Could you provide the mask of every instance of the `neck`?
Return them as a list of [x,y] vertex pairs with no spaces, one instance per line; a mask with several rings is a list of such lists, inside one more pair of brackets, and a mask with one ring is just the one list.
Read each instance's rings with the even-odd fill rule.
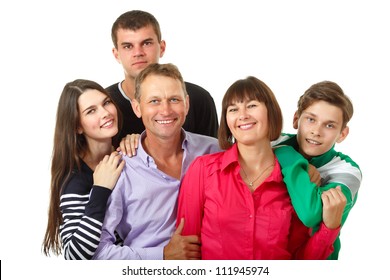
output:
[[240,172],[241,176],[244,181],[248,186],[252,192],[271,174],[274,166],[275,160],[273,151],[271,146],[269,142],[269,144],[253,146],[239,146],[239,161],[241,169]]
[[249,170],[259,170],[264,167],[268,166],[274,162],[274,154],[270,142],[254,146],[250,146],[238,145],[239,155],[239,159],[240,165]]
[[89,143],[88,145],[88,149],[82,157],[83,161],[94,171],[96,167],[104,157],[105,155],[109,155],[113,150],[113,148],[110,139],[110,141],[105,143],[101,142],[97,143]]
[[123,91],[125,92],[126,96],[132,100],[135,98],[135,80],[131,78],[126,77],[124,81],[122,81],[121,86]]
[[168,140],[155,137],[147,136],[142,140],[142,144],[145,150],[154,160],[157,166],[157,168],[170,176],[179,180],[181,179],[181,173],[183,154],[182,144],[182,139],[181,134],[179,136]]
[[142,144],[145,150],[148,154],[154,158],[160,158],[162,159],[171,157],[181,153],[182,151],[182,139],[181,132],[177,137],[166,139],[156,137],[147,131],[146,130],[146,135],[142,140]]

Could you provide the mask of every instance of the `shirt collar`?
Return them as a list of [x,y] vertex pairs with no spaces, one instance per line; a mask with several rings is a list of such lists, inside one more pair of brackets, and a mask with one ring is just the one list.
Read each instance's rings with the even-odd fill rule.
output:
[[[149,167],[153,164],[155,167],[155,163],[154,160],[145,150],[142,144],[142,140],[146,137],[146,131],[144,130],[140,135],[138,144],[137,155],[142,161],[145,165]],[[181,132],[182,137],[183,136],[182,148],[185,152],[187,150],[188,144],[188,135],[184,129],[182,127]]]
[[[225,151],[222,159],[221,170],[223,173],[226,169],[230,168],[234,168],[234,172],[238,175],[238,174],[240,170],[240,166],[238,160],[238,150],[237,145],[235,142],[229,149]],[[280,166],[277,157],[274,155],[275,166],[271,174],[265,181],[275,181],[279,182],[283,180],[283,176],[282,175]]]
[[118,83],[118,88],[123,97],[129,101],[131,104],[131,100],[126,94],[122,87],[122,82],[124,81]]
[[321,155],[314,157],[312,157],[309,161],[309,163],[313,165],[317,168],[321,167],[322,166],[332,160],[337,154],[337,153],[334,149],[334,145],[330,150]]

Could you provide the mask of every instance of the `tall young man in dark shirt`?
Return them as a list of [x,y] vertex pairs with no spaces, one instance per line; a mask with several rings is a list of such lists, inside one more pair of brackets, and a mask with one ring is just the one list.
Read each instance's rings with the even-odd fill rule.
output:
[[[122,138],[129,134],[135,133],[139,134],[144,130],[144,126],[141,120],[134,113],[132,108],[131,101],[134,97],[135,89],[135,77],[145,68],[150,64],[154,63],[158,63],[160,58],[164,55],[166,44],[164,40],[162,40],[160,27],[158,22],[154,16],[147,12],[138,10],[133,10],[120,15],[114,23],[112,27],[111,35],[114,46],[112,51],[116,60],[122,65],[125,75],[125,79],[108,87],[107,90],[111,93],[112,97],[119,107],[123,116],[123,125],[113,142],[114,146],[118,146]],[[187,131],[210,136],[217,137],[218,127],[218,117],[214,101],[210,93],[203,88],[193,83],[185,82],[187,92],[188,92],[190,103],[189,111],[183,128]]]

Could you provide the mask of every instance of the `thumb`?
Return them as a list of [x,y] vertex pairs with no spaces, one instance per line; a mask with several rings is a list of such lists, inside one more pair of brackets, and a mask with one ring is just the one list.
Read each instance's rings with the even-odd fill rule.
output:
[[180,223],[174,233],[175,234],[181,235],[182,231],[184,227],[184,218],[181,218]]

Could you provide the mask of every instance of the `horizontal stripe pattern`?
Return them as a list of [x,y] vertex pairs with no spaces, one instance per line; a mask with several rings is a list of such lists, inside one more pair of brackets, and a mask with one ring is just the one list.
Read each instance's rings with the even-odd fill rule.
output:
[[60,206],[63,217],[63,223],[60,227],[60,235],[63,245],[65,259],[76,260],[87,260],[92,258],[98,246],[100,240],[102,225],[100,221],[84,215],[85,213],[85,208],[89,200],[89,194],[84,195],[74,194],[63,194],[60,199]]

